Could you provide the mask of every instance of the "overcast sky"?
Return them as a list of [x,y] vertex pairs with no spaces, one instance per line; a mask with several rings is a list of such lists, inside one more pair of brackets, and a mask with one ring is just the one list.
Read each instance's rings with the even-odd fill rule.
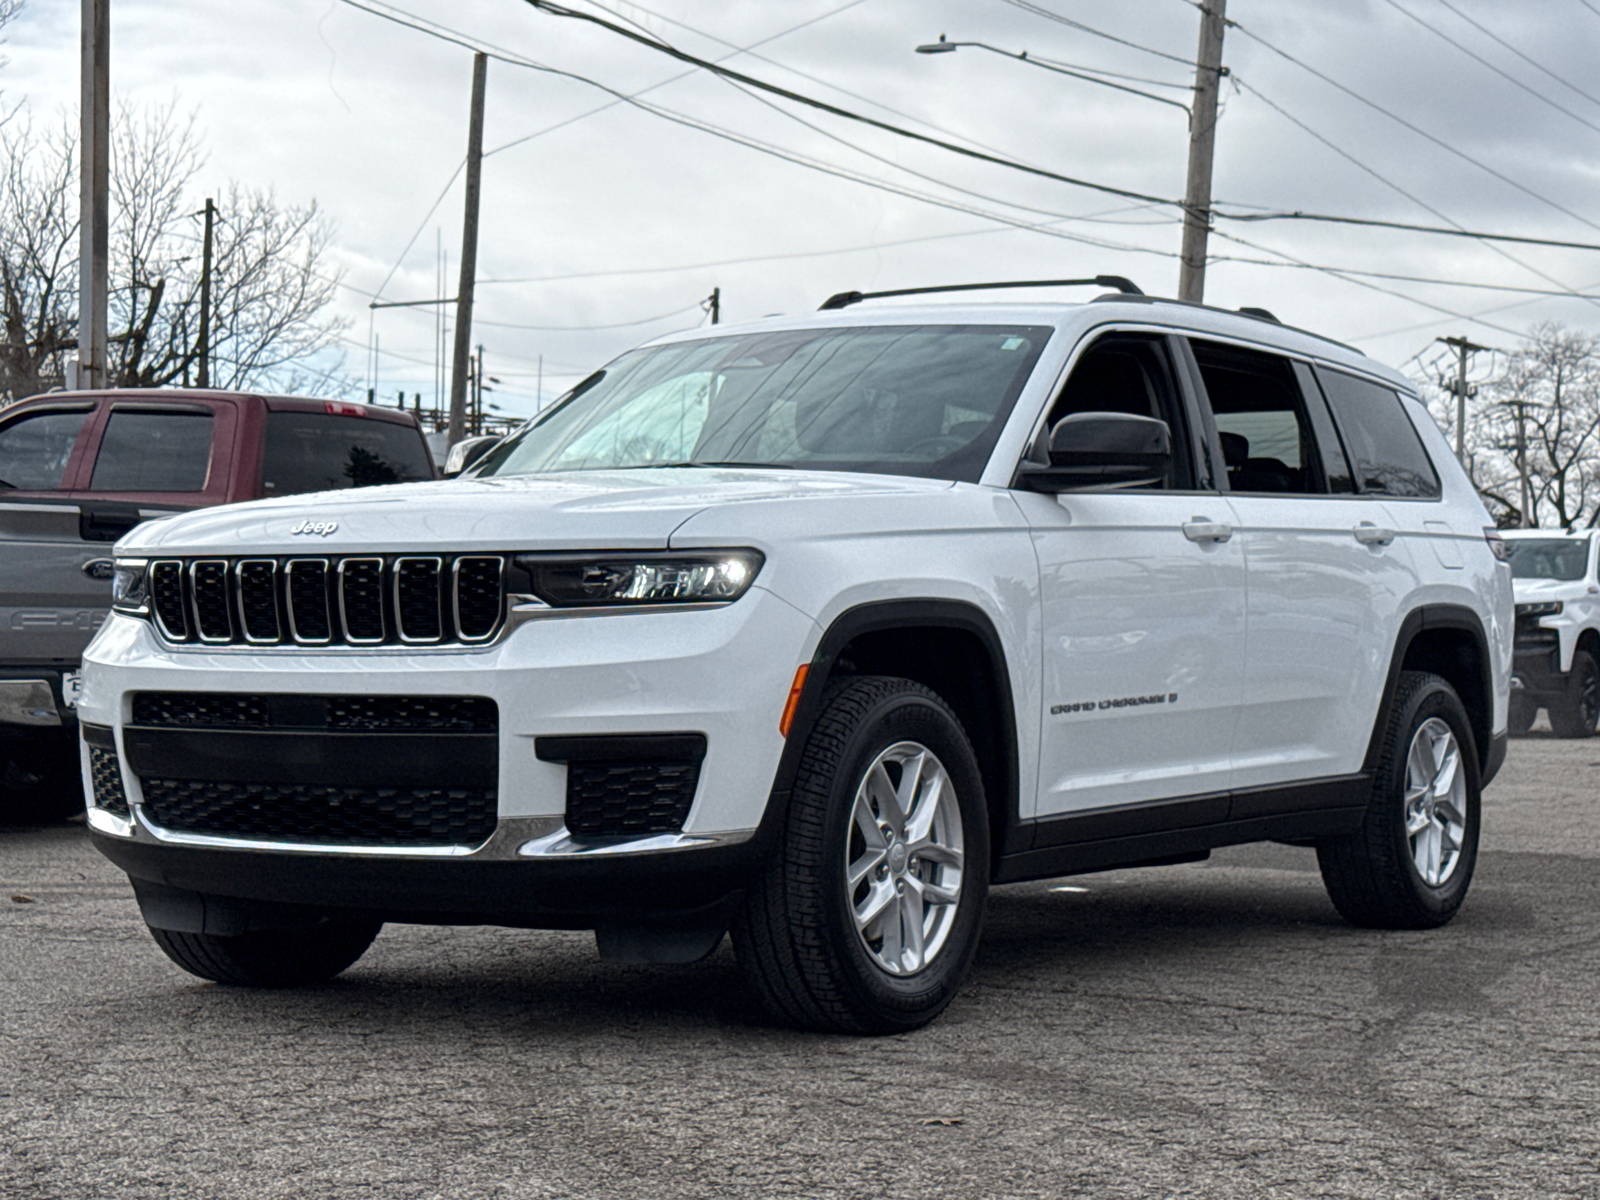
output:
[[[983,280],[1125,274],[1152,294],[1175,294],[1180,225],[1171,205],[1149,205],[976,162],[735,86],[587,23],[545,14],[518,0],[358,0],[508,55],[585,78],[720,132],[690,127],[624,102],[591,83],[498,60],[489,63],[476,334],[507,411],[533,411],[541,356],[547,398],[631,344],[706,321],[700,302],[720,287],[724,322],[810,310],[835,291]],[[1233,213],[1303,211],[1600,244],[1600,4],[1592,0],[1228,0],[1224,105],[1217,132],[1214,202]],[[329,268],[342,272],[346,374],[367,381],[369,336],[377,335],[379,398],[434,389],[435,323],[430,309],[369,310],[368,302],[455,294],[472,52],[337,0],[218,5],[214,0],[112,0],[112,91],[117,100],[196,112],[209,154],[195,200],[234,180],[299,204],[314,198],[337,223]],[[683,50],[880,120],[1115,189],[1175,200],[1183,195],[1188,132],[1183,109],[971,48],[931,57],[913,51],[940,35],[1129,77],[1123,84],[1187,105],[1200,18],[1190,0],[648,0],[567,0],[581,11],[634,23]],[[1439,358],[1438,334],[1505,348],[1539,320],[1600,329],[1600,300],[1533,294],[1600,290],[1600,253],[1300,221],[1217,222],[1205,300],[1221,307],[1256,305],[1415,373]],[[3,100],[46,112],[77,107],[79,4],[33,0],[9,31]],[[449,266],[439,292],[440,246]]]

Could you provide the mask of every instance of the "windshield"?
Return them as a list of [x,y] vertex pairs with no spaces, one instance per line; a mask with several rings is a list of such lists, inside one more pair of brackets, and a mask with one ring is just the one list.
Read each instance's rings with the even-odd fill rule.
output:
[[622,356],[495,449],[475,474],[480,476],[685,465],[742,465],[873,472],[976,482],[1011,409],[1052,330],[1048,327],[926,325],[832,328],[713,338],[638,350]]
[[1588,554],[1588,541],[1563,538],[1537,539],[1523,539],[1505,538],[1513,578],[1522,579],[1577,580],[1584,577]]

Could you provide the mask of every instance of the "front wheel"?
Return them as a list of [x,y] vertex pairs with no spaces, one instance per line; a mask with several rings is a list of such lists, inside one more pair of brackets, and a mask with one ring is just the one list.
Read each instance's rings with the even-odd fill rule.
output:
[[1564,695],[1548,707],[1552,731],[1560,738],[1584,738],[1594,735],[1600,716],[1600,666],[1588,651],[1578,650],[1575,654]]
[[1318,842],[1318,860],[1327,891],[1337,910],[1353,924],[1374,928],[1419,929],[1441,926],[1452,918],[1465,897],[1474,870],[1480,823],[1480,776],[1469,719],[1456,691],[1444,678],[1424,672],[1403,672],[1394,700],[1363,826],[1356,832]]
[[327,981],[354,964],[369,947],[381,929],[381,922],[361,919],[327,919],[314,926],[283,930],[257,930],[234,936],[188,933],[149,927],[154,940],[173,962],[195,976],[221,984],[257,988],[285,988]]
[[831,685],[804,748],[778,853],[748,892],[732,928],[735,951],[752,989],[775,1016],[803,1028],[883,1035],[924,1026],[950,1003],[968,971],[978,942],[988,882],[987,810],[977,761],[959,720],[939,696],[912,680],[863,676]]

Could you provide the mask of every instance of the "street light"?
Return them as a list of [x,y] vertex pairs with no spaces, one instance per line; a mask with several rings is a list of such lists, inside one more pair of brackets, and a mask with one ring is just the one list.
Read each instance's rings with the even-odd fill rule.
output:
[[1185,112],[1188,123],[1192,128],[1193,118],[1191,109],[1180,102],[1062,66],[1051,61],[1030,56],[1027,51],[1010,52],[985,43],[973,41],[948,41],[942,33],[937,42],[915,46],[915,53],[926,55],[951,53],[962,47],[980,48],[1007,58],[1078,79],[1135,95],[1178,108]]

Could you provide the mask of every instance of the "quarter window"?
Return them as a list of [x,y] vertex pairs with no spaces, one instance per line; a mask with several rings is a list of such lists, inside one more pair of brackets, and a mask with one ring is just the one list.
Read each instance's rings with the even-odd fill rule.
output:
[[209,409],[185,409],[133,411],[115,408],[103,433],[89,487],[91,491],[124,492],[188,493],[204,491],[209,471],[213,434],[213,415]]
[[1318,366],[1315,373],[1343,432],[1361,490],[1398,497],[1432,498],[1440,495],[1440,482],[1396,391],[1372,382]]
[[74,411],[49,411],[24,416],[0,429],[0,490],[53,490],[60,489],[73,448],[91,409],[86,406]]

